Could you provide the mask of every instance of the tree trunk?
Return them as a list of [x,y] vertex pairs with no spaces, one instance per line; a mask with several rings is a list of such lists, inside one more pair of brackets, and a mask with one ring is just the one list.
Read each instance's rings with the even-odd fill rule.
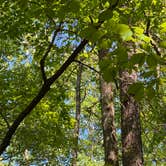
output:
[[[102,116],[102,120],[103,134],[104,144],[105,162],[105,166],[117,166],[119,165],[118,160],[118,152],[116,136],[116,130],[114,122],[115,116],[113,100],[113,89],[111,83],[106,83],[108,82],[104,81],[102,77],[100,78],[101,94],[101,98]],[[108,52],[109,51],[104,50],[100,50],[99,53],[99,60],[105,59]]]
[[83,67],[82,64],[78,64],[79,66],[77,73],[76,88],[76,112],[75,119],[76,121],[74,131],[74,141],[73,156],[72,166],[77,166],[78,148],[80,147],[78,147],[79,133],[80,120],[81,104],[81,91],[80,86],[81,88],[81,83],[82,67]]
[[141,132],[140,117],[138,104],[131,95],[130,96],[127,92],[129,85],[130,85],[137,81],[137,75],[135,71],[134,70],[131,74],[126,71],[121,71],[123,72],[120,72],[121,83],[120,84],[120,94],[122,107],[121,108],[121,120],[122,140],[122,160],[123,166],[142,166],[143,164],[143,156],[142,147]]

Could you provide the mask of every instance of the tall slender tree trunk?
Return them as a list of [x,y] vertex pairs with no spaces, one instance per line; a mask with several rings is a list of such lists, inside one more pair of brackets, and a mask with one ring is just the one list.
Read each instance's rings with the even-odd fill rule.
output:
[[[103,134],[104,144],[105,162],[105,166],[117,166],[119,165],[118,160],[118,150],[116,136],[116,131],[114,119],[115,119],[115,113],[113,101],[113,89],[111,83],[106,83],[108,82],[104,81],[102,77],[100,78],[101,94],[101,98],[102,116],[102,120]],[[99,53],[99,61],[100,61],[107,57],[106,56],[108,52],[109,51],[104,50],[100,50]]]
[[29,153],[27,149],[25,149],[23,159],[24,157],[25,164],[24,162],[25,166],[29,166],[30,164],[29,157]]
[[[136,71],[132,71],[132,73],[127,72],[129,71],[124,70],[120,72],[120,81],[121,79],[120,85],[120,89],[121,109],[121,120],[122,140],[122,160],[123,166],[142,166],[143,164],[143,154],[142,149],[141,130],[140,117],[139,108],[138,104],[132,96],[127,93],[129,86],[137,81],[137,75]],[[131,58],[132,54],[131,56],[129,52],[129,55]]]
[[83,68],[82,64],[77,64],[79,65],[78,68],[77,73],[76,88],[76,112],[75,119],[76,121],[74,131],[74,143],[73,154],[72,152],[73,157],[72,166],[77,166],[78,148],[79,149],[78,143],[79,139],[80,118],[81,108],[81,88],[80,90],[81,84],[82,68]]

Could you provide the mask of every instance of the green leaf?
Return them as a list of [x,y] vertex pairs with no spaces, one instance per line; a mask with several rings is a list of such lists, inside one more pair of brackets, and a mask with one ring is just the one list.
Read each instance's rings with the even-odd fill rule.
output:
[[166,41],[163,41],[159,43],[159,46],[163,48],[166,48]]
[[148,65],[148,66],[153,67],[157,65],[158,63],[158,61],[156,57],[152,54],[148,56],[146,60],[146,61]]
[[97,29],[91,25],[81,31],[80,35],[85,38],[87,39],[91,39],[93,35],[93,34],[97,32]]
[[80,6],[80,2],[77,0],[71,0],[70,2],[69,0],[65,7],[66,10],[70,12],[75,13],[79,12]]
[[[59,7],[58,16],[60,19],[65,19],[66,17],[66,15],[70,14],[68,13],[77,14],[80,10],[80,2],[77,0],[72,0],[67,2],[64,4],[65,5],[60,8]],[[56,8],[55,11],[57,10]]]
[[111,65],[113,64],[111,62],[109,59],[105,59],[101,61],[100,60],[99,65],[100,69],[102,73],[103,79],[108,82],[114,81],[116,77],[117,73],[117,69]]
[[139,27],[133,27],[134,32],[137,37],[141,40],[147,43],[148,43],[152,40],[151,39],[150,37],[145,35],[144,33],[144,29]]
[[139,27],[133,27],[134,31],[136,34],[137,35],[142,35],[144,33],[144,29]]
[[152,99],[155,97],[155,91],[153,87],[150,86],[145,89],[145,93],[150,101]]
[[108,0],[111,6],[117,3],[117,0]]
[[127,49],[124,47],[119,47],[115,52],[117,55],[117,60],[119,64],[122,68],[123,65],[125,68],[126,64],[128,64],[128,56]]
[[104,34],[105,33],[101,30],[97,30],[93,25],[89,25],[89,26],[81,31],[80,34],[82,37],[87,39],[93,42],[95,42],[101,38]]
[[102,0],[102,3],[104,4],[109,0]]
[[106,59],[104,59],[99,62],[99,66],[101,71],[105,70],[110,64],[110,60]]
[[143,65],[145,61],[145,57],[146,57],[144,53],[137,53],[139,54],[135,54],[131,57],[130,62],[132,65],[132,66],[138,64],[140,66],[142,66]]
[[139,36],[141,40],[142,40],[147,43],[149,43],[151,40],[151,38],[143,34]]
[[166,31],[166,22],[165,22],[161,24],[160,23],[159,29],[160,27],[161,33],[165,33]]
[[104,80],[107,82],[114,82],[116,78],[117,72],[116,68],[110,67],[106,68],[103,72],[103,76],[102,74]]
[[132,37],[133,33],[130,29],[128,25],[124,24],[118,24],[113,28],[115,28],[114,31],[115,31],[121,36],[122,40],[127,41],[132,40]]
[[104,11],[99,15],[99,20],[102,21],[104,21],[109,19],[113,17],[113,13],[112,10],[108,9]]
[[129,86],[128,93],[132,95],[133,95],[134,98],[138,101],[139,101],[144,98],[144,87],[143,83],[137,82],[139,83],[135,83]]
[[113,42],[109,39],[102,39],[104,40],[100,40],[99,45],[99,47],[103,49],[107,49],[111,47],[112,43]]

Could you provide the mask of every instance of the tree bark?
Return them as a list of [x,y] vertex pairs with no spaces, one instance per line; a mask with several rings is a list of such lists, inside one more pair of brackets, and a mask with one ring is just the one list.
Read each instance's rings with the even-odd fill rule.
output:
[[125,71],[121,71],[120,74],[121,83],[120,84],[120,90],[121,106],[122,104],[121,111],[121,120],[122,140],[122,160],[123,166],[142,166],[143,164],[143,154],[142,149],[141,130],[140,117],[138,104],[132,96],[127,93],[128,87],[132,84],[137,81],[137,75],[135,71],[134,71],[130,74],[129,72]]
[[[101,94],[101,100],[102,118],[103,136],[104,144],[105,162],[105,166],[119,166],[118,159],[118,150],[116,136],[116,129],[114,119],[115,121],[115,113],[113,101],[113,89],[111,83],[106,83],[108,82],[104,81],[102,77],[100,78]],[[108,52],[109,51],[104,50],[100,50],[99,53],[99,61],[100,61],[107,57],[106,56]]]
[[79,147],[78,145],[79,137],[80,121],[81,105],[81,85],[82,69],[83,68],[82,64],[78,64],[77,76],[76,85],[76,112],[75,119],[76,121],[74,131],[74,142],[73,155],[72,153],[73,157],[72,166],[77,166],[78,151]]

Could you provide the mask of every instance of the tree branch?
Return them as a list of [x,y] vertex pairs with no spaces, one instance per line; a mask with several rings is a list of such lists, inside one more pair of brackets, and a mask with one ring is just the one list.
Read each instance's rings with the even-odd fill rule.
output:
[[59,77],[66,69],[75,59],[80,52],[81,52],[84,47],[88,42],[88,40],[84,39],[80,44],[71,55],[61,67],[55,74],[48,79],[47,78],[47,82],[50,86],[58,77],[59,79]]
[[94,68],[78,60],[75,60],[73,61],[83,65],[84,66],[94,71],[99,74],[101,73]]
[[44,83],[45,83],[47,79],[46,74],[44,69],[45,65],[45,61],[48,55],[51,50],[51,49],[54,44],[55,39],[57,35],[60,30],[61,24],[63,23],[60,23],[60,24],[56,30],[55,31],[53,35],[52,40],[47,49],[45,53],[40,61],[40,65],[42,76]]
[[[145,13],[144,12],[145,18],[146,16],[147,22],[146,26],[145,35],[147,35],[149,38],[151,36],[150,33],[150,29],[151,21],[149,17],[148,19],[148,15],[147,17]],[[152,40],[150,42],[154,49],[157,54],[157,55],[161,56],[161,53],[158,47],[153,38],[153,36],[152,36]]]

